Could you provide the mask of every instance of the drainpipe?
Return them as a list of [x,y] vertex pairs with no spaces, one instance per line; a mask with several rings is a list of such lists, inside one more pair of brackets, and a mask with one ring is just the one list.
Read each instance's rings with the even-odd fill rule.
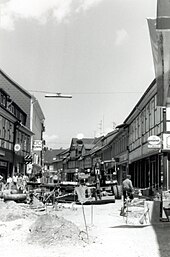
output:
[[[30,128],[31,132],[33,128],[33,106],[36,100],[34,101],[31,97],[30,106]],[[31,149],[30,148],[32,154],[33,140],[33,136],[31,136],[31,141],[30,145]]]

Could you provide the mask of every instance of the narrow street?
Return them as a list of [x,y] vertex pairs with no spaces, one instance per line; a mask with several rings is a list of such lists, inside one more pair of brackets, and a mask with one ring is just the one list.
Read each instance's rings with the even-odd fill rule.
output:
[[170,0],[144,0],[140,1],[102,0],[0,0],[0,252],[2,257],[158,257],[170,257],[170,252]]
[[[136,257],[168,257],[170,249],[170,224],[167,222],[151,225],[148,221],[142,225],[138,222],[143,212],[143,207],[133,207],[129,208],[128,218],[120,216],[120,209],[123,202],[119,199],[114,203],[102,205],[84,205],[85,220],[87,225],[88,239],[86,232],[83,213],[81,205],[65,204],[60,204],[54,208],[49,206],[43,211],[33,210],[27,205],[10,202],[7,203],[1,202],[0,225],[1,230],[0,234],[1,252],[3,257],[13,256],[36,257],[54,257],[79,256],[86,257],[111,255],[117,257],[133,256]],[[62,220],[61,230],[55,230],[54,227],[59,223],[60,219]],[[51,218],[54,215],[56,216],[52,221]],[[72,222],[65,226],[67,222]]]

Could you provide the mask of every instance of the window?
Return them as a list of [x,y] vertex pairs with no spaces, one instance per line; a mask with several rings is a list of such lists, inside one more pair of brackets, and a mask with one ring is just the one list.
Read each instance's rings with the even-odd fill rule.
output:
[[154,112],[155,114],[155,108],[154,103],[155,105],[154,97],[151,101],[150,106],[150,128],[153,128],[155,124],[155,117]]
[[143,113],[142,117],[143,115],[143,126],[142,129],[144,135],[146,131],[146,110],[144,107]]
[[145,129],[146,131],[144,132],[148,132],[149,130],[149,103],[146,107],[146,111],[145,122],[146,122],[145,125]]
[[7,103],[7,98],[1,91],[0,94],[0,104],[5,107],[6,107]]
[[3,125],[3,119],[1,115],[0,117],[0,139],[2,137]]

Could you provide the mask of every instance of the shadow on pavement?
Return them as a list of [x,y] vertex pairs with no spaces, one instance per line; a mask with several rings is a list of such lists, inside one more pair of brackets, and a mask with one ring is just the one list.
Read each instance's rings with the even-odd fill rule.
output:
[[[164,213],[162,209],[162,206],[160,201],[153,201],[152,203],[152,207],[150,204],[150,221],[154,230],[157,241],[158,246],[159,254],[160,257],[169,257],[170,255],[170,222],[168,222],[167,218],[164,218]],[[161,216],[161,220],[160,218]]]
[[159,247],[160,257],[169,257],[170,255],[170,222],[162,222],[164,223],[154,224],[152,225],[155,232],[155,234],[157,238],[158,245]]

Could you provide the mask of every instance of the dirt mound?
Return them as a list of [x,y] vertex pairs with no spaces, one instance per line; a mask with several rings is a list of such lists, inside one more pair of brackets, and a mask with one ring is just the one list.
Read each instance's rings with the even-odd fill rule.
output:
[[80,237],[81,232],[77,226],[71,222],[55,215],[44,214],[44,215],[39,216],[37,219],[30,228],[30,234],[28,237],[28,243],[34,243],[44,245],[62,244],[64,243],[73,245],[80,244],[82,240]]
[[21,205],[13,201],[8,201],[6,202],[0,201],[0,221],[4,222],[9,221],[13,221],[17,219],[23,219],[28,217],[31,218],[35,218],[35,214],[31,211],[27,205],[25,205],[21,206]]

